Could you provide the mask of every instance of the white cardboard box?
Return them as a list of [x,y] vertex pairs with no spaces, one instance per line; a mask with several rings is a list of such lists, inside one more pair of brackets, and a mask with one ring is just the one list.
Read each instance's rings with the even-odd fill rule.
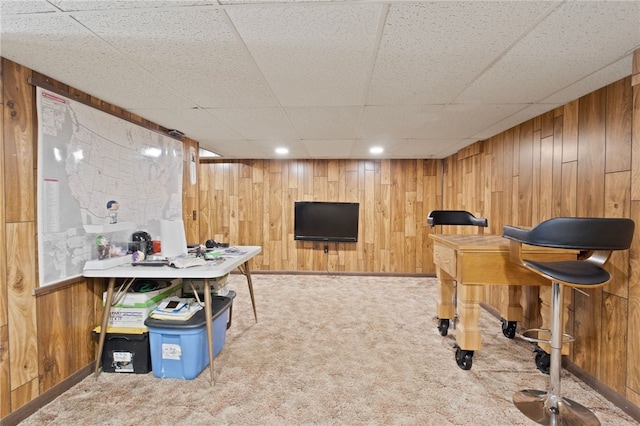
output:
[[[195,288],[195,293],[202,294],[204,290],[204,281],[200,279],[185,279],[183,282],[183,294],[193,294]],[[229,274],[216,278],[210,280],[210,287],[213,294],[217,294],[222,295],[224,294],[220,294],[220,290],[225,291],[224,288],[227,287],[226,293],[228,293]]]
[[[171,285],[157,290],[143,293],[127,292],[123,296],[115,305],[111,307],[110,312],[108,327],[128,327],[142,328],[146,329],[144,322],[155,308],[159,305],[160,301],[171,296],[180,296],[182,289],[182,279],[171,279]],[[103,306],[106,302],[106,291],[103,294]]]
[[[167,287],[161,288],[157,290],[146,292],[127,292],[119,299],[113,307],[128,308],[145,308],[153,304],[157,304],[164,298],[175,295],[179,295],[183,286],[182,279],[178,278],[171,280],[155,280],[161,282],[171,281],[171,284]],[[107,292],[103,292],[103,307],[106,301]],[[114,292],[114,299],[117,295],[117,289]]]
[[144,322],[155,308],[159,305],[159,303],[155,303],[143,308],[131,308],[111,307],[110,313],[108,327],[127,327],[142,328],[146,329]]

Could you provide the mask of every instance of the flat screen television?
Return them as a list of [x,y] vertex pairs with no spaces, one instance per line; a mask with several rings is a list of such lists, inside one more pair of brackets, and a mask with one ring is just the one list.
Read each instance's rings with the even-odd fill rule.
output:
[[344,202],[296,201],[294,207],[294,240],[342,242],[357,242],[358,234],[359,210],[359,203]]

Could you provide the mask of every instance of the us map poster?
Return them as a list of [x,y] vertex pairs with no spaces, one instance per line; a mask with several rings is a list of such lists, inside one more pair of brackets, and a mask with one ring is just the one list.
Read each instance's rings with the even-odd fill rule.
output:
[[132,233],[139,230],[146,231],[153,237],[159,236],[161,219],[180,219],[182,207],[183,149],[182,142],[42,88],[37,87],[38,140],[38,235],[40,286],[51,284],[82,275],[85,262],[97,258],[96,242],[101,226],[113,220],[107,205],[111,201],[117,201],[117,221],[131,224],[131,228],[102,236],[125,246]]

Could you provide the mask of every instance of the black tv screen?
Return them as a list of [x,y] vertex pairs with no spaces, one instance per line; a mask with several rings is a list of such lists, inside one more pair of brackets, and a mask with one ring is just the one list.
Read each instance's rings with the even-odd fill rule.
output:
[[294,240],[319,241],[348,242],[357,242],[358,232],[359,210],[359,203],[339,202],[296,201],[294,208]]

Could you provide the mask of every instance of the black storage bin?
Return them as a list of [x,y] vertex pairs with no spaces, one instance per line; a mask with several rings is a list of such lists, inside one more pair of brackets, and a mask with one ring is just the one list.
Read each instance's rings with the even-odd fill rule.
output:
[[[101,362],[103,372],[130,373],[145,374],[151,371],[151,357],[148,332],[138,333],[114,333],[108,332],[105,337],[105,342]],[[99,333],[96,328],[93,333],[95,339],[99,339]]]

